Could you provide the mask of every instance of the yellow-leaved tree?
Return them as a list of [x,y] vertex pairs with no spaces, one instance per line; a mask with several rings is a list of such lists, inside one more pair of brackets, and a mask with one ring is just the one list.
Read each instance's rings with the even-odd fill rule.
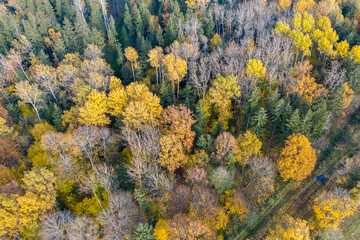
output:
[[126,93],[125,89],[120,79],[115,77],[111,77],[110,80],[110,91],[108,95],[107,103],[108,109],[108,113],[112,115],[113,116],[117,117],[122,114],[124,106],[126,105],[128,99]]
[[260,150],[262,146],[262,144],[255,134],[251,133],[252,132],[248,130],[243,134],[240,135],[237,140],[238,149],[238,153],[236,156],[236,161],[238,161],[242,163],[242,164],[244,168],[250,158],[251,157],[260,153]]
[[[158,85],[159,83],[159,79],[162,79],[161,76],[163,65],[163,59],[164,57],[163,50],[161,47],[157,46],[149,51],[148,56],[149,57],[148,61],[153,68],[155,68],[156,74],[156,79]],[[160,71],[159,69],[160,67]]]
[[294,179],[296,183],[299,183],[308,176],[309,176],[315,167],[316,159],[316,155],[315,151],[311,146],[310,141],[302,134],[299,133],[290,135],[285,142],[285,146],[282,150],[279,157],[277,165],[280,173],[285,182],[290,179]]
[[231,102],[237,98],[241,96],[240,87],[237,83],[235,75],[231,75],[224,77],[218,74],[212,84],[209,90],[210,102],[215,105],[219,113],[219,119],[223,125],[223,129],[227,129],[227,121],[231,116]]
[[155,226],[153,234],[154,235],[156,240],[168,240],[169,233],[167,221],[164,219],[159,219]]
[[250,76],[254,77],[258,79],[263,78],[265,77],[266,69],[263,65],[263,63],[259,60],[254,59],[250,59],[247,66],[246,70],[246,74],[249,76]]
[[13,195],[9,198],[3,195],[0,195],[0,238],[5,239],[10,239],[17,238],[25,232],[30,232],[39,227],[39,223],[44,219],[44,215],[48,210],[52,209],[55,204],[56,198],[56,193],[54,185],[55,179],[54,174],[44,168],[34,168],[30,171],[25,173],[23,179],[25,191],[25,195],[21,196]]
[[326,229],[330,227],[334,228],[338,228],[340,223],[343,222],[345,217],[353,215],[357,209],[354,201],[346,190],[340,188],[336,188],[332,191],[322,193],[319,197],[315,199],[315,202],[313,207],[316,217],[316,221],[318,226],[323,229]]
[[290,0],[278,0],[277,3],[278,8],[282,10],[287,10],[291,5],[292,1]]
[[188,157],[185,155],[183,147],[181,143],[178,138],[173,134],[168,134],[170,135],[165,135],[160,139],[161,151],[159,156],[159,160],[160,165],[166,168],[171,172],[173,172],[178,168],[186,164]]
[[133,76],[133,80],[135,81],[134,64],[139,57],[137,51],[132,47],[127,47],[125,50],[125,56],[127,60],[131,63],[132,72]]
[[164,62],[167,73],[169,78],[170,78],[172,86],[172,90],[174,103],[175,103],[175,84],[177,84],[177,99],[179,99],[179,89],[180,83],[185,76],[187,72],[187,65],[186,61],[181,58],[176,56],[172,53],[168,53],[164,58]]
[[222,45],[222,40],[219,34],[216,33],[210,41],[210,48],[211,50],[215,50],[216,48],[217,47]]
[[178,106],[169,106],[165,109],[163,114],[164,132],[166,134],[173,134],[177,137],[179,142],[182,144],[184,151],[188,152],[192,148],[195,132],[191,130],[192,126],[196,121],[193,118],[191,110],[185,107],[185,106],[181,104]]
[[223,201],[225,205],[225,208],[230,215],[235,215],[241,220],[247,216],[245,215],[249,213],[249,211],[243,197],[240,192],[233,190],[228,190],[230,191],[226,191],[224,197]]
[[269,235],[264,239],[267,240],[295,240],[293,239],[302,240],[311,240],[310,236],[309,227],[307,221],[300,219],[295,219],[292,217],[286,214],[279,220],[281,221],[277,221],[275,227],[269,230]]
[[356,63],[360,63],[360,45],[355,45],[357,46],[353,46],[350,52],[350,54],[352,58]]
[[160,100],[157,96],[150,92],[149,88],[145,85],[137,82],[133,82],[126,87],[126,93],[128,102],[124,107],[122,114],[124,118],[123,120],[124,124],[130,127],[135,130],[140,130],[148,125],[157,126],[160,124],[161,114],[163,109],[160,104]]
[[79,123],[84,125],[93,126],[102,126],[106,125],[110,123],[110,119],[105,115],[107,112],[107,98],[104,92],[100,92],[96,90],[92,90],[90,94],[89,94],[85,103],[84,106],[79,108]]

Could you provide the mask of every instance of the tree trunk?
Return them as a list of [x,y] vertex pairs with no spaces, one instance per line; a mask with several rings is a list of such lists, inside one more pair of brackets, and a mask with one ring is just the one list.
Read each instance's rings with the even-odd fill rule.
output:
[[172,80],[172,89],[173,101],[174,105],[176,101],[175,98],[175,89],[174,80]]
[[33,107],[36,113],[40,123],[42,122],[38,111],[36,107],[35,106],[34,104]]
[[131,62],[132,72],[133,76],[133,80],[135,83],[135,78],[134,71],[133,62]]

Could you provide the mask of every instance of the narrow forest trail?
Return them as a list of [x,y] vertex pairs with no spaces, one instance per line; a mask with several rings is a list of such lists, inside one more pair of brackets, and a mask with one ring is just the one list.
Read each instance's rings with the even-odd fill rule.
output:
[[[277,203],[273,204],[269,204],[259,215],[260,222],[259,220],[256,225],[243,230],[243,231],[233,239],[251,239],[255,240],[260,239],[264,239],[267,233],[267,229],[272,227],[277,219],[285,214],[288,214],[312,221],[313,217],[312,207],[314,198],[320,194],[323,190],[331,188],[335,183],[337,178],[333,177],[338,166],[345,157],[352,156],[358,153],[360,149],[359,142],[355,141],[351,138],[343,138],[351,133],[348,131],[356,132],[360,131],[360,122],[344,124],[342,128],[337,130],[335,134],[331,138],[330,143],[326,149],[322,151],[319,157],[317,166],[310,177],[304,180],[298,188],[291,187],[288,183],[283,190],[281,190],[274,195],[271,200]],[[315,178],[320,175],[326,176],[328,180],[325,185],[321,183]],[[346,148],[342,148],[340,147],[346,143]],[[354,114],[358,114],[357,110]]]

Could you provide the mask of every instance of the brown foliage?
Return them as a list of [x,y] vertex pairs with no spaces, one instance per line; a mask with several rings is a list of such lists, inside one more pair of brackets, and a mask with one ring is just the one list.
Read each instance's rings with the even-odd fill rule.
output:
[[21,154],[17,144],[11,140],[8,139],[3,137],[0,137],[0,164],[2,164],[6,166],[11,166],[15,165],[20,158],[21,158],[22,154]]

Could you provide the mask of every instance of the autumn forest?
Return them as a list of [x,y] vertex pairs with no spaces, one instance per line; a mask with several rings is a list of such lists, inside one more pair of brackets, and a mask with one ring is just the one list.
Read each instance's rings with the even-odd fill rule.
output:
[[0,0],[0,239],[69,240],[308,240],[359,240],[360,234],[360,0]]

